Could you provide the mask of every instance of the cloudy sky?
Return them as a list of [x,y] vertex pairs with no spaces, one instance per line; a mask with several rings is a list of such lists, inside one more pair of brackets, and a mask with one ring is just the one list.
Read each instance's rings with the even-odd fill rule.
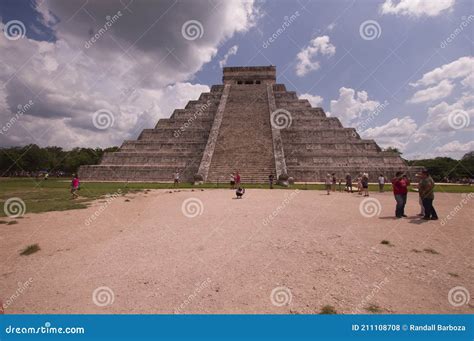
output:
[[[68,149],[76,146],[105,147],[121,144],[123,140],[136,138],[142,129],[153,127],[159,118],[169,117],[175,108],[182,108],[187,102],[221,81],[222,66],[277,65],[278,83],[283,83],[316,106],[322,106],[329,115],[339,117],[344,125],[355,127],[364,138],[374,139],[383,147],[393,146],[403,151],[404,157],[412,159],[444,155],[458,158],[474,148],[474,75],[474,4],[468,0],[354,0],[238,1],[197,0],[191,1],[164,0],[156,1],[132,0],[37,0],[1,0],[0,5],[0,107],[0,147],[35,143],[42,146],[55,145]],[[107,115],[106,130],[96,118]]]

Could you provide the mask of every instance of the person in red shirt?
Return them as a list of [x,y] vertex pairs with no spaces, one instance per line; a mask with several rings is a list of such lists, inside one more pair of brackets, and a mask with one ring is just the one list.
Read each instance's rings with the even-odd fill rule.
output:
[[77,192],[79,189],[80,183],[79,179],[77,175],[74,175],[71,184],[71,190],[70,190],[72,195],[72,199],[74,199],[78,198],[78,196]]
[[396,207],[395,214],[396,218],[408,217],[406,216],[404,211],[407,200],[408,187],[410,184],[410,182],[406,175],[399,171],[392,180],[392,185],[395,198],[396,202]]
[[239,172],[240,171],[236,171],[235,178],[235,182],[237,189],[240,185],[241,179]]

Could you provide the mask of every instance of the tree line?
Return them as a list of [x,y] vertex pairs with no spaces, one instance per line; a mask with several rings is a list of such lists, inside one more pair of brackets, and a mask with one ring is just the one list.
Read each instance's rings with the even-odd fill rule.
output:
[[[47,172],[53,175],[70,175],[76,172],[81,165],[94,165],[99,163],[104,153],[109,152],[117,151],[119,147],[112,147],[103,149],[99,148],[75,148],[69,151],[64,150],[60,147],[47,147],[43,148],[33,144],[20,147],[16,147],[0,148],[0,176],[32,176],[36,175],[40,172]],[[456,181],[473,178],[474,170],[474,150],[463,156],[461,160],[457,160],[447,157],[437,157],[432,159],[414,160],[407,160],[408,165],[418,166],[422,166],[429,170],[435,181]],[[391,150],[398,152],[394,147]]]
[[0,148],[0,176],[32,176],[36,175],[40,172],[47,172],[53,175],[70,175],[76,172],[81,165],[91,165],[98,164],[105,152],[114,151],[119,150],[118,146],[104,149],[98,148],[77,148],[67,151],[60,147],[55,146],[42,148],[34,144],[21,147]]

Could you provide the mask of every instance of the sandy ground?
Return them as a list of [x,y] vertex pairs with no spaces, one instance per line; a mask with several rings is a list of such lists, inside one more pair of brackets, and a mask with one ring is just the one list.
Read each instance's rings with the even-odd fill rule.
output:
[[[364,217],[359,209],[364,198],[355,194],[337,193],[328,196],[322,191],[264,190],[249,189],[243,200],[235,200],[231,190],[183,190],[171,193],[165,190],[158,190],[94,202],[88,209],[25,215],[16,225],[0,225],[0,297],[8,313],[318,313],[323,305],[332,305],[340,313],[367,313],[365,307],[375,303],[383,313],[474,313],[474,303],[466,303],[466,293],[474,297],[473,199],[443,225],[440,221],[421,222],[416,215],[419,211],[416,193],[410,193],[407,208],[408,219],[393,219],[394,201],[391,193],[372,193],[376,216]],[[464,197],[460,194],[437,193],[435,205],[442,220]],[[38,243],[42,250],[29,256],[20,256],[19,252],[28,245]],[[455,287],[464,287],[460,291],[453,289],[451,301],[460,302],[460,306],[451,305],[447,294]],[[191,198],[191,204],[183,212],[183,204]],[[381,244],[382,239],[390,241],[390,246]]]

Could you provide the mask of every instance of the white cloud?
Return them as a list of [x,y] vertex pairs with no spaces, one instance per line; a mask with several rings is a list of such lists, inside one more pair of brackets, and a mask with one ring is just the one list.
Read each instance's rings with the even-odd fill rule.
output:
[[297,55],[296,74],[301,77],[304,76],[310,72],[319,69],[320,65],[318,61],[315,58],[320,55],[330,57],[334,55],[336,51],[336,47],[330,43],[330,38],[326,35],[324,36],[316,37],[310,41],[308,46],[302,49]]
[[398,148],[403,151],[408,144],[409,139],[417,130],[417,124],[410,116],[406,116],[402,118],[394,118],[384,125],[368,129],[361,133],[363,138],[373,139],[381,146],[385,148],[390,146]]
[[434,69],[424,74],[421,79],[413,83],[410,83],[410,85],[415,86],[427,86],[438,83],[443,80],[447,79],[450,80],[467,77],[472,77],[473,72],[474,68],[474,57],[462,57],[448,64],[445,64],[440,67]]
[[[199,79],[193,79],[195,73],[215,56],[219,46],[238,32],[244,32],[254,25],[257,11],[252,1],[240,2],[223,1],[217,6],[191,2],[184,3],[164,0],[154,4],[129,2],[130,13],[117,1],[88,2],[84,3],[48,0],[41,3],[40,14],[44,23],[52,25],[56,40],[50,42],[33,40],[26,38],[15,41],[0,38],[0,83],[4,86],[0,93],[0,110],[0,128],[10,120],[18,105],[33,99],[35,104],[7,133],[0,135],[0,145],[8,145],[34,143],[41,145],[58,145],[68,148],[78,146],[102,147],[119,144],[125,139],[136,138],[143,128],[153,128],[159,118],[169,117],[175,108],[182,108],[188,100],[197,99],[200,93],[209,90],[208,86],[199,84]],[[104,131],[96,130],[92,123],[92,114],[100,109],[110,110],[114,116],[114,126]],[[181,33],[183,23],[191,19],[200,20],[204,29],[202,38],[192,41],[184,39]],[[113,15],[121,9],[123,15],[88,49],[84,44],[105,24],[107,15]]]
[[[444,101],[432,107],[428,108],[428,115],[426,120],[420,129],[423,132],[439,135],[442,132],[452,133],[453,129],[452,124],[449,123],[449,117],[452,117],[457,114],[460,118],[464,116],[467,119],[474,122],[474,95],[464,94],[454,102],[450,104]],[[467,127],[463,129],[469,128]]]
[[381,104],[377,101],[369,100],[368,95],[366,91],[360,91],[356,92],[354,89],[342,87],[339,90],[339,98],[336,100],[331,100],[330,105],[330,115],[338,117],[344,125],[350,125],[352,121],[360,117],[365,113],[374,111]]
[[461,85],[466,88],[469,88],[474,89],[474,66],[470,74],[465,78],[461,81]]
[[236,45],[235,45],[231,47],[224,56],[219,62],[219,65],[221,68],[227,64],[228,58],[232,55],[236,55],[236,54],[238,50],[238,46]]
[[313,95],[306,93],[299,95],[300,100],[301,99],[307,99],[313,107],[320,107],[323,101],[323,97],[317,95]]
[[410,103],[414,103],[431,102],[450,96],[453,89],[454,89],[454,85],[450,81],[445,79],[446,80],[441,81],[438,85],[425,89],[417,91],[408,102]]
[[447,156],[459,159],[466,153],[474,150],[474,141],[470,141],[465,143],[462,143],[457,140],[448,143],[442,146],[435,149],[437,152],[443,156]]
[[414,17],[429,16],[433,17],[438,15],[444,11],[451,9],[455,2],[455,0],[401,0],[397,2],[393,0],[387,0],[381,5],[380,10],[382,14],[387,14],[404,15]]

